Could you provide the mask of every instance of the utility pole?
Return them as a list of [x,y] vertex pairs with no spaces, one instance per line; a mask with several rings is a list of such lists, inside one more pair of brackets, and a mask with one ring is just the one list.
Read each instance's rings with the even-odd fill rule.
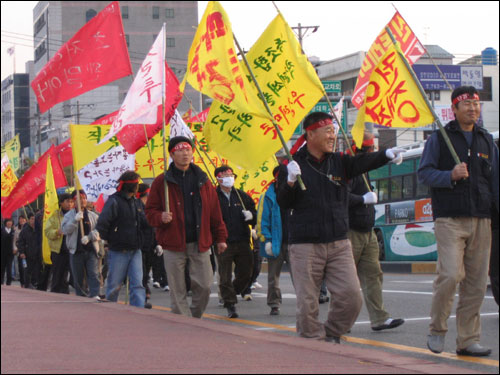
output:
[[314,33],[318,30],[319,26],[302,26],[300,22],[297,27],[292,27],[293,30],[297,30],[296,33],[298,37],[299,42],[302,48],[303,44],[303,40],[309,30],[312,30],[312,33]]

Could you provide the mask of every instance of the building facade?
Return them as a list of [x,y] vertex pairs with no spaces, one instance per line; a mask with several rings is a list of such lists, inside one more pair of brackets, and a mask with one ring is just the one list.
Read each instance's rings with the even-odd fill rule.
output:
[[30,139],[29,138],[30,121],[29,104],[29,74],[12,74],[2,81],[1,86],[1,93],[2,97],[1,104],[2,123],[1,130],[1,144],[3,145],[10,140],[15,137],[16,133],[20,135],[21,148],[29,146]]

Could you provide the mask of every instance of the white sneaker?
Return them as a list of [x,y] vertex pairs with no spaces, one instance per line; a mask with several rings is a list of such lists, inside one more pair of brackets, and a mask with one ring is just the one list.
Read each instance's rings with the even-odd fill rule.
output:
[[168,285],[167,285],[162,289],[167,292],[168,291],[170,291],[170,289]]
[[160,283],[158,282],[153,282],[153,284],[152,284],[154,288],[160,288]]
[[262,285],[256,281],[256,282],[253,283],[251,288],[253,289],[262,288]]

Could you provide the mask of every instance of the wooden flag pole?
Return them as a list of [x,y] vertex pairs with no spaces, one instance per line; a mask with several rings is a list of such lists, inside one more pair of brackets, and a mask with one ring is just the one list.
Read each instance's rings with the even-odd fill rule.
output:
[[461,163],[459,158],[455,151],[451,142],[440,120],[431,104],[430,104],[427,96],[424,90],[410,65],[400,50],[396,43],[396,40],[389,27],[386,27],[386,30],[392,41],[395,46],[398,53],[402,59],[407,69],[411,75],[414,81],[426,103],[434,118],[444,139],[447,146],[454,160],[457,165]]
[[[271,118],[274,127],[278,135],[284,149],[287,155],[288,161],[293,161],[293,159],[285,140],[273,116],[273,114],[257,81],[243,51],[240,46],[233,32],[233,38],[241,56],[244,62],[259,93],[260,98],[262,101]],[[302,190],[307,190],[302,180],[301,175],[297,175],[297,181],[299,185]]]
[[[166,133],[165,110],[165,72],[166,50],[166,25],[164,22],[162,31],[164,35],[163,42],[163,49],[162,84],[162,110],[163,132],[163,146],[164,168],[164,173],[167,173],[168,162],[168,158],[166,150]],[[168,185],[165,178],[164,180],[165,200],[165,211],[169,213],[169,204]]]

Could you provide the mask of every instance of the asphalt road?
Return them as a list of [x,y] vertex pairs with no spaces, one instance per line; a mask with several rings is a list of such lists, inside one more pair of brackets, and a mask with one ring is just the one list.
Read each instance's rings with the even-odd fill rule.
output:
[[[449,331],[446,337],[445,350],[440,356],[432,353],[426,348],[426,339],[428,332],[430,306],[431,306],[433,274],[391,274],[385,273],[384,278],[383,298],[386,310],[394,317],[400,317],[406,320],[405,324],[395,329],[376,332],[371,330],[368,314],[364,306],[351,333],[346,336],[343,345],[358,345],[364,347],[372,347],[391,352],[428,359],[432,355],[432,360],[486,373],[498,373],[499,347],[499,321],[498,308],[489,289],[482,306],[481,313],[482,331],[481,344],[492,349],[492,356],[480,359],[463,357],[457,357],[455,353],[456,323],[454,316],[457,297],[449,322]],[[218,305],[217,284],[213,285],[211,299],[204,318],[221,321],[228,324],[235,324],[249,329],[285,333],[295,336],[295,317],[296,299],[289,273],[282,273],[281,280],[283,303],[280,316],[269,316],[270,308],[266,305],[267,282],[267,273],[262,273],[257,280],[263,287],[252,291],[253,301],[244,301],[240,299],[237,305],[239,319],[226,319],[226,309]],[[151,302],[155,308],[162,309],[170,307],[169,293],[159,289],[152,288]],[[327,317],[328,304],[320,304],[320,318],[323,322]]]

